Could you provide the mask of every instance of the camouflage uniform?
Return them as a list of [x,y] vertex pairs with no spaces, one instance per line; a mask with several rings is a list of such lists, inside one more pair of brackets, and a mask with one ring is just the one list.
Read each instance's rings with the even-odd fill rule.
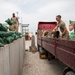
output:
[[[63,33],[64,29],[65,25],[66,26],[64,22],[62,20],[59,24],[58,22],[58,27],[59,27],[61,32]],[[66,29],[66,31],[62,36],[63,39],[68,39],[69,37],[69,33]]]
[[17,17],[12,17],[11,20],[13,23],[13,25],[9,27],[9,31],[10,30],[18,32],[18,28],[19,24],[18,19]]

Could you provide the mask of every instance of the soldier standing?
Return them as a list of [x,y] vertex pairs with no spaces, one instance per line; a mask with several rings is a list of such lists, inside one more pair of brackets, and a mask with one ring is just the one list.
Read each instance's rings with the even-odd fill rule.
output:
[[18,19],[15,15],[15,13],[13,13],[12,16],[11,20],[13,23],[13,25],[9,27],[9,30],[18,32],[19,23]]

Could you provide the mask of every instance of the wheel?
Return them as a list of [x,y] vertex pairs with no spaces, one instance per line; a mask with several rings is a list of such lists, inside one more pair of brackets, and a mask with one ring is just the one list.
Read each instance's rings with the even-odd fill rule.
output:
[[53,60],[51,59],[55,59],[55,58],[52,54],[48,52],[48,61]]
[[64,75],[75,75],[75,72],[73,71],[69,71]]
[[68,67],[67,66],[64,70],[63,75],[75,75],[75,72],[71,69]]

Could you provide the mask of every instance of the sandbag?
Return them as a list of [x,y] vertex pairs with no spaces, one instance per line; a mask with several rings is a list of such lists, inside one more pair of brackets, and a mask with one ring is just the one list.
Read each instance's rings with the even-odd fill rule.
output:
[[16,40],[20,37],[15,34],[13,34],[12,37],[14,37],[14,40]]
[[23,36],[22,33],[18,32],[14,33],[20,38]]
[[4,44],[4,42],[2,38],[0,38],[0,43]]
[[5,37],[3,38],[6,45],[7,44],[8,44],[14,41],[14,37],[10,36],[6,38]]
[[19,32],[16,32],[17,35],[23,35]]
[[18,40],[17,39],[22,37],[22,34],[18,32],[12,31],[4,32],[6,31],[0,31],[0,35],[1,39],[0,37],[0,42],[5,45],[6,44],[8,44],[14,41],[14,40]]
[[4,21],[11,26],[12,24],[13,26],[13,22],[8,18],[8,19]]
[[0,43],[0,47],[4,47],[4,44]]
[[14,31],[8,31],[7,34],[9,34],[11,37],[11,35],[17,33]]
[[16,33],[13,31],[4,32],[6,31],[0,31],[0,37],[3,37],[1,38],[6,37],[13,36],[11,35]]
[[0,31],[7,31],[8,29],[8,27],[0,23]]

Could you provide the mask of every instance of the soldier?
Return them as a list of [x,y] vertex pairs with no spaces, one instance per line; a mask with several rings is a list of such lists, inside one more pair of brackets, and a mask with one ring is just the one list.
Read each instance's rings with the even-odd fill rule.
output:
[[61,20],[61,15],[57,15],[56,18],[57,23],[58,21],[57,25],[53,30],[53,32],[57,31],[58,29],[59,28],[61,32],[60,36],[64,39],[68,39],[69,35],[69,33],[64,22]]
[[71,24],[73,27],[74,31],[74,35],[72,40],[75,41],[75,22],[74,20]]
[[69,35],[69,39],[72,40],[73,40],[74,36],[74,28],[72,24],[70,25],[69,26],[69,32],[70,30]]
[[19,24],[18,18],[15,16],[15,12],[14,14],[13,12],[11,20],[13,23],[13,25],[9,27],[9,30],[18,32],[18,28]]

